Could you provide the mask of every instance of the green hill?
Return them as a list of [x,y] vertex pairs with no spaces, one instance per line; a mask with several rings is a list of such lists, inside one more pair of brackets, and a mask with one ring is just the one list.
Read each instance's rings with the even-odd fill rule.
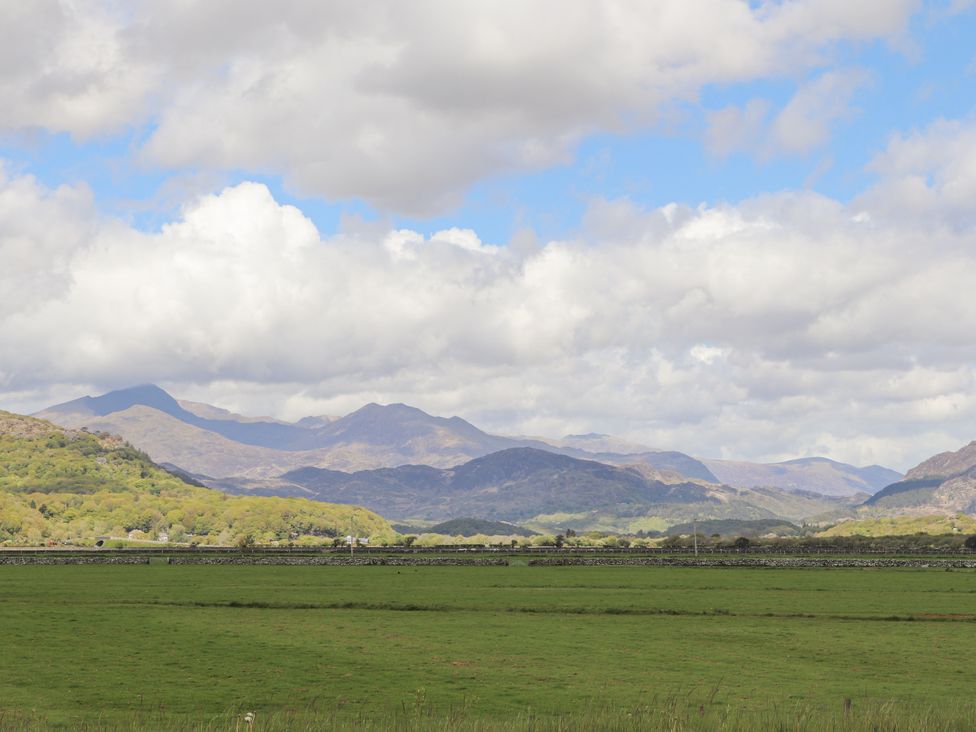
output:
[[938,514],[926,514],[868,518],[842,522],[818,534],[819,537],[834,537],[857,536],[873,537],[896,536],[910,536],[918,534],[924,534],[936,536],[953,534],[958,535],[969,535],[976,534],[976,518],[963,514],[948,515]]
[[259,543],[278,542],[325,543],[354,531],[359,536],[393,534],[387,521],[371,511],[348,505],[341,506],[298,498],[232,497],[215,490],[193,486],[155,464],[144,454],[113,435],[63,429],[45,421],[0,411],[0,543],[10,545],[35,545],[53,542],[90,544],[100,537],[125,537],[135,530],[141,538],[158,539],[164,535],[171,541],[193,541],[203,544],[230,544],[249,536]]

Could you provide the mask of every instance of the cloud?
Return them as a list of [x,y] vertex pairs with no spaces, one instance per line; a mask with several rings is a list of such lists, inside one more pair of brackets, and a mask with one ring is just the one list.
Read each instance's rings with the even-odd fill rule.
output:
[[782,109],[771,117],[771,104],[765,99],[752,99],[744,107],[730,106],[706,113],[705,145],[713,154],[724,157],[741,149],[761,159],[784,154],[791,155],[803,155],[826,143],[833,127],[853,114],[851,102],[856,92],[869,81],[869,75],[861,69],[854,68],[826,72],[799,87]]
[[[544,0],[534,3],[433,1],[310,4],[296,1],[218,0],[176,3],[160,0],[126,4],[85,0],[75,3],[39,2],[11,6],[0,29],[0,127],[10,130],[38,128],[86,137],[134,128],[147,138],[140,154],[144,164],[279,174],[298,192],[333,199],[361,198],[382,209],[422,214],[451,208],[474,181],[499,173],[540,169],[570,160],[584,135],[646,127],[670,104],[695,101],[702,86],[784,76],[821,66],[835,43],[901,35],[917,3],[907,0],[867,0],[856,3],[821,0],[755,4],[729,0],[616,1],[596,3]],[[780,136],[790,150],[816,144],[826,123],[817,116],[816,98]]]
[[72,278],[71,261],[91,244],[97,223],[90,191],[84,185],[75,188],[63,186],[55,190],[46,190],[31,176],[11,177],[0,164],[0,289],[4,294],[0,301],[0,317],[10,313],[28,312],[60,296],[70,287]]
[[4,111],[0,119],[0,131],[40,128],[55,131],[68,131],[81,138],[116,132],[128,125],[142,123],[147,111],[147,95],[161,79],[162,69],[147,64],[130,53],[123,34],[124,19],[113,13],[110,4],[85,0],[70,2],[43,1],[28,3],[5,3],[0,30],[0,106]]
[[705,134],[705,144],[710,153],[719,157],[725,157],[740,150],[758,151],[763,131],[768,125],[768,116],[771,106],[767,100],[753,99],[741,107],[731,105],[718,110],[709,111],[706,115],[707,128]]
[[[976,412],[976,306],[967,294],[976,278],[973,222],[965,217],[957,187],[967,185],[973,124],[946,121],[914,135],[896,137],[876,162],[880,183],[850,206],[812,193],[775,194],[719,206],[642,208],[625,199],[594,201],[577,238],[515,247],[486,245],[474,230],[448,229],[431,236],[356,222],[327,238],[296,208],[278,203],[263,184],[243,183],[197,199],[157,233],[145,233],[98,214],[84,186],[48,190],[29,177],[8,174],[0,183],[0,258],[17,266],[0,271],[5,297],[0,310],[0,393],[7,407],[40,406],[74,394],[152,380],[171,385],[177,394],[217,401],[240,411],[297,417],[309,412],[342,413],[369,401],[406,401],[439,414],[461,414],[492,429],[520,433],[610,432],[700,454],[755,458],[779,458],[827,451],[836,458],[904,466],[969,439]],[[927,217],[901,215],[898,180],[929,170],[927,211],[957,211],[956,225],[937,227]]]
[[888,217],[926,222],[931,226],[942,227],[946,226],[971,227],[976,221],[976,211],[972,205],[976,197],[976,121],[972,118],[966,120],[936,120],[923,129],[907,134],[894,134],[889,140],[887,147],[872,160],[868,168],[881,176],[877,185],[863,194],[858,203],[869,209],[880,210]]

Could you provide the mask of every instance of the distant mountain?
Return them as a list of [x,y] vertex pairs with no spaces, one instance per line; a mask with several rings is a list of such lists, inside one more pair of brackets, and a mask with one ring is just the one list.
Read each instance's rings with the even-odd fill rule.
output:
[[537,438],[543,441],[558,447],[574,448],[591,453],[615,453],[623,455],[627,454],[661,452],[644,444],[636,443],[606,434],[592,433],[577,435],[567,435],[559,439]]
[[[516,501],[510,489],[489,493],[499,504],[492,513],[466,509],[458,497],[452,498],[451,511],[439,511],[420,498],[442,479],[436,471],[459,470],[473,460],[515,449],[530,450],[513,454],[533,480],[546,480],[528,492],[538,498],[517,515],[542,516],[539,523],[575,521],[575,525],[624,525],[621,505],[645,506],[644,486],[676,485],[676,495],[692,484],[702,497],[711,517],[799,519],[814,515],[823,518],[846,512],[852,503],[901,478],[900,474],[879,467],[857,468],[816,457],[772,465],[700,460],[680,452],[658,450],[602,434],[570,435],[557,440],[491,435],[459,417],[437,417],[405,404],[369,404],[343,417],[308,417],[293,423],[267,418],[246,417],[209,404],[177,400],[155,385],[143,385],[52,406],[37,415],[69,428],[84,427],[120,435],[159,462],[170,464],[189,475],[202,476],[209,485],[233,491],[309,496],[311,486],[278,476],[309,467],[336,473],[332,487],[352,497],[336,499],[355,504],[358,486],[373,492],[391,480],[391,499],[382,506],[394,517],[421,517],[414,509],[439,520],[465,515],[509,519]],[[600,470],[618,469],[603,491],[595,473],[574,468],[571,483],[581,490],[544,501],[539,498],[560,468],[539,469],[536,453],[541,451],[604,466]],[[688,500],[673,500],[662,514],[670,521],[697,516]],[[737,494],[719,486],[724,482],[740,489]],[[641,509],[634,508],[634,521],[641,521]]]
[[288,472],[276,480],[241,480],[232,478],[204,481],[227,492],[263,495],[299,495],[340,503],[348,502],[366,506],[389,518],[443,520],[466,516],[559,528],[624,530],[651,519],[664,525],[693,518],[793,519],[850,508],[850,500],[771,489],[743,490],[697,482],[668,483],[648,477],[640,467],[620,467],[529,448],[511,448],[447,469],[413,465],[348,473],[326,469],[308,467]]
[[[86,427],[122,435],[157,460],[176,465],[188,472],[220,477],[268,478],[299,467],[310,466],[349,471],[416,464],[445,468],[509,448],[529,447],[621,465],[640,462],[664,473],[677,473],[676,482],[688,478],[718,482],[701,462],[682,453],[646,451],[632,454],[604,453],[592,454],[569,444],[562,446],[535,439],[494,436],[457,417],[436,417],[410,406],[369,404],[342,418],[310,417],[291,423],[263,418],[244,417],[212,405],[177,400],[155,385],[143,385],[53,406],[35,415],[70,428]],[[612,444],[601,437],[592,446]]]
[[342,533],[353,523],[363,532],[391,534],[390,524],[374,513],[355,507],[292,499],[284,501],[253,497],[231,499],[215,490],[190,483],[152,462],[149,457],[117,437],[67,429],[42,420],[0,411],[0,543],[37,545],[52,541],[89,544],[101,537],[124,537],[133,530],[145,538],[183,542],[190,539],[203,543],[232,543],[237,537],[249,534],[259,541],[325,540]]
[[394,528],[400,533],[416,534],[429,533],[451,536],[459,536],[470,537],[478,535],[491,536],[521,536],[525,537],[538,535],[538,533],[511,523],[464,517],[443,522],[427,527],[420,527],[398,524],[394,524]]
[[921,463],[907,473],[905,479],[892,483],[865,501],[859,513],[874,515],[904,515],[945,514],[962,513],[976,516],[976,440],[957,451],[941,453]]
[[[722,481],[701,461],[683,453],[675,451],[660,451],[619,454],[621,453],[603,452],[589,453],[581,450],[563,448],[562,453],[585,459],[590,459],[618,466],[630,466],[641,465],[649,467],[660,474],[661,479],[667,482],[679,482],[684,479],[691,479],[716,484]],[[676,474],[676,478],[666,477],[668,473]]]
[[213,415],[217,418],[202,416],[185,408],[164,390],[154,385],[143,385],[115,391],[98,397],[87,396],[48,408],[34,416],[70,427],[97,426],[98,419],[136,407],[146,407],[191,426],[213,432],[237,443],[283,450],[299,450],[313,447],[314,436],[310,431],[290,424],[274,421],[252,421],[208,405],[195,404],[198,412]]
[[795,490],[805,490],[833,496],[852,496],[858,493],[873,493],[903,477],[900,473],[880,466],[858,467],[820,457],[811,457],[770,464],[764,464],[708,459],[701,460],[721,482],[735,487],[748,488],[771,486]]

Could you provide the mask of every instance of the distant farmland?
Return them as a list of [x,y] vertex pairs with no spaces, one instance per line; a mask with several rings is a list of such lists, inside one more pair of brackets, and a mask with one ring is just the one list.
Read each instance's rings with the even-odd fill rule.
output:
[[975,719],[971,694],[976,642],[976,572],[897,569],[730,569],[651,567],[374,567],[170,566],[0,566],[0,623],[4,661],[0,666],[0,729],[243,728],[242,714],[255,711],[254,729],[319,729],[363,725],[381,729],[583,729],[595,726],[655,729],[773,729],[786,720],[790,729],[817,729],[849,719],[840,729],[869,729],[880,720],[899,720],[898,729],[972,729]]

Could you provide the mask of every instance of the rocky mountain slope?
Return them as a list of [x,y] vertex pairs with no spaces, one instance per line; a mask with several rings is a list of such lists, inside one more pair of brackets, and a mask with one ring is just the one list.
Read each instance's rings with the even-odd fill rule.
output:
[[904,480],[894,482],[865,501],[858,513],[874,515],[913,515],[962,513],[976,516],[976,440],[957,451],[941,453],[924,461],[908,472]]

